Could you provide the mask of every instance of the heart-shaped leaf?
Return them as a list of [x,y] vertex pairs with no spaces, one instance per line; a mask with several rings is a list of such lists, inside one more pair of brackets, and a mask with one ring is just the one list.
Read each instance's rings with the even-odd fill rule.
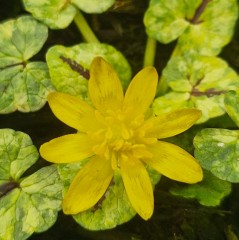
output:
[[163,43],[168,43],[179,38],[178,47],[185,53],[194,52],[199,53],[202,55],[211,56],[216,55],[220,52],[221,48],[229,42],[233,34],[234,28],[238,15],[238,9],[236,0],[177,0],[178,1],[170,0],[163,0],[159,1],[151,0],[150,5],[145,14],[144,21],[148,35]]
[[239,182],[239,160],[238,162],[239,157],[238,146],[239,142],[238,137],[239,139],[239,132],[234,130],[220,129],[204,129],[198,133],[194,139],[195,153],[195,157],[200,163],[202,167],[209,171],[217,177],[223,180],[226,180],[230,182]]
[[23,0],[24,8],[29,12],[37,19],[43,22],[51,28],[54,29],[62,29],[67,27],[73,20],[76,14],[78,8],[88,13],[101,13],[105,11],[109,8],[114,4],[115,0],[100,0],[102,1],[94,0],[74,0],[70,1],[62,0],[49,0],[45,1],[39,0]]
[[46,26],[37,22],[35,19],[29,16],[24,16],[14,20],[9,20],[0,25],[0,89],[0,113],[9,113],[18,110],[23,112],[36,111],[40,109],[45,104],[48,93],[53,90],[53,88],[50,82],[48,71],[46,64],[42,62],[28,62],[28,60],[40,50],[48,35]]
[[2,129],[0,132],[0,220],[1,224],[0,233],[0,239],[9,240],[16,239],[21,240],[26,239],[34,232],[41,232],[46,230],[53,225],[57,217],[57,212],[61,209],[62,195],[62,185],[55,166],[51,166],[43,168],[29,176],[22,179],[20,178],[25,171],[33,164],[37,161],[38,157],[37,149],[32,144],[32,142],[29,136],[21,132],[16,132],[10,129]]
[[[113,228],[130,220],[136,214],[129,201],[124,186],[120,173],[116,173],[109,187],[104,195],[96,205],[91,209],[85,211],[79,214],[73,215],[74,219],[82,226],[88,229],[93,230],[101,230]],[[80,168],[84,167],[85,161],[84,162],[58,165],[59,174],[63,182],[65,191],[68,189],[70,184],[74,177],[80,169]],[[160,180],[160,175],[151,169],[147,169],[149,174],[153,185],[154,185]]]
[[47,62],[49,69],[52,82],[56,90],[85,98],[87,95],[88,84],[89,74],[89,68],[93,58],[100,55],[113,66],[122,81],[123,87],[127,86],[131,77],[131,69],[127,61],[122,54],[113,47],[109,45],[105,44],[95,43],[82,43],[73,47],[55,46],[49,49],[46,56]]
[[1,31],[0,40],[0,69],[3,69],[7,67],[11,67],[14,65],[25,65],[27,60],[28,60],[33,56],[40,51],[48,36],[48,30],[46,26],[38,22],[30,16],[22,16],[15,20],[6,21],[0,25],[0,33]]
[[198,123],[204,122],[211,118],[212,118],[225,114],[224,99],[225,93],[230,90],[237,90],[239,86],[239,76],[228,66],[226,62],[216,57],[207,57],[195,56],[193,57],[183,56],[181,57],[173,57],[169,62],[163,72],[163,78],[168,84],[172,91],[156,99],[153,105],[154,113],[159,114],[162,112],[168,112],[182,107],[197,108],[201,110],[203,114]]
[[22,174],[32,165],[38,160],[39,155],[29,136],[24,133],[16,131],[9,129],[1,129],[0,132],[0,177],[1,181],[9,181],[10,179],[18,181]]
[[115,2],[115,0],[100,0],[102,1],[96,0],[72,0],[72,4],[75,4],[78,8],[87,13],[102,13],[109,9]]

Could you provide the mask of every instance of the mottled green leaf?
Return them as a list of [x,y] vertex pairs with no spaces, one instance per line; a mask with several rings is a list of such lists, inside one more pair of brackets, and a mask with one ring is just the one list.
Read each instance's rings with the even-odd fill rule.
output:
[[187,107],[188,102],[189,103],[188,99],[190,99],[190,93],[186,92],[184,93],[176,92],[170,91],[172,92],[166,93],[166,94],[155,99],[155,100],[153,103],[153,112],[157,114],[164,113]]
[[37,161],[38,157],[38,153],[31,140],[27,134],[9,129],[1,129],[0,132],[0,220],[1,224],[0,233],[0,239],[9,240],[15,239],[20,240],[26,239],[34,232],[41,232],[46,230],[53,225],[57,217],[57,212],[61,209],[62,195],[62,184],[61,182],[55,166],[51,166],[43,168],[31,175],[22,179],[20,178],[27,169]]
[[237,125],[239,128],[239,97],[238,93],[234,91],[229,91],[225,96],[225,100],[224,100],[226,111],[228,114]]
[[[74,219],[82,226],[88,229],[93,230],[101,230],[113,228],[128,221],[136,214],[129,201],[120,174],[116,172],[112,181],[110,185],[105,194],[93,208],[78,214],[73,215]],[[67,191],[72,180],[80,168],[84,167],[84,162],[80,162],[80,163],[60,165],[58,167],[58,171],[61,178],[63,182],[65,191]],[[151,180],[154,185],[159,181],[160,175],[154,171],[148,168],[148,170]]]
[[0,113],[9,113],[18,110],[24,112],[35,111],[40,109],[45,104],[48,93],[53,90],[52,86],[49,79],[48,69],[46,64],[42,62],[28,62],[28,60],[40,50],[48,35],[46,26],[37,22],[35,19],[29,16],[24,16],[14,20],[10,20],[0,24],[0,104]]
[[115,175],[114,180],[112,184],[109,188],[104,199],[102,197],[102,203],[96,206],[92,209],[81,213],[74,216],[74,218],[79,224],[88,229],[93,230],[101,230],[113,228],[120,224],[124,223],[128,221],[136,214],[129,201],[126,193],[122,179],[119,175]]
[[179,37],[178,47],[185,52],[196,52],[208,56],[216,55],[220,52],[221,48],[229,42],[233,34],[235,24],[237,19],[238,13],[237,0],[215,0],[211,1],[205,0],[164,0],[158,1],[152,0],[149,7],[145,14],[144,21],[148,35],[164,43],[168,43],[178,38]]
[[100,13],[104,12],[110,8],[115,2],[115,0],[100,0],[102,1],[96,0],[72,0],[72,4],[75,4],[77,6],[83,11],[87,13]]
[[30,16],[22,16],[15,20],[10,20],[0,24],[0,70],[6,67],[10,67],[13,65],[25,65],[26,61],[36,54],[42,47],[46,40],[48,36],[48,30],[46,26],[38,22]]
[[49,69],[52,82],[57,91],[68,93],[72,95],[76,95],[84,98],[87,96],[88,88],[89,69],[91,62],[93,58],[100,55],[113,66],[122,81],[123,86],[126,87],[131,77],[131,69],[127,61],[122,54],[113,47],[109,45],[105,44],[95,43],[83,43],[72,47],[56,46],[49,49],[46,56],[47,62]]
[[21,65],[11,67],[0,70],[0,113],[9,113],[18,110],[22,112],[27,112],[36,111],[43,107],[46,102],[46,98],[50,91],[54,91],[50,81],[48,70],[46,63],[40,62],[33,62],[31,63],[27,63],[25,66]]
[[212,118],[225,114],[224,99],[225,93],[230,90],[237,90],[239,86],[239,76],[228,66],[226,62],[216,57],[173,57],[169,62],[163,72],[163,78],[167,83],[172,91],[158,98],[154,101],[153,108],[155,113],[159,114],[163,112],[168,112],[180,108],[186,107],[191,108],[193,107],[201,110],[203,114],[198,123],[204,122],[211,118]]
[[[190,24],[186,19],[186,12],[187,10],[185,1],[180,0],[178,1],[168,0],[170,1],[161,0],[163,1],[150,1],[150,5],[145,14],[144,19],[144,23],[146,27],[146,31],[148,35],[154,38],[163,43],[168,43],[178,38],[187,28]],[[192,6],[188,7],[192,8],[194,4],[193,2]]]
[[1,224],[0,235],[0,239],[9,240],[16,239],[21,240],[26,239],[35,232],[41,232],[45,231],[54,224],[57,218],[57,212],[61,209],[62,195],[61,196],[62,186],[55,166],[50,166],[41,169],[32,175],[26,178],[14,189],[6,195],[0,198],[0,218]]
[[212,129],[204,129],[196,135],[195,139],[194,137],[195,155],[196,159],[200,162],[201,166],[207,170],[208,170],[217,177],[223,180],[226,180],[230,182],[239,182],[239,143],[238,139],[239,135],[239,132],[234,130],[220,129]]
[[17,131],[10,129],[0,129],[0,180],[2,181],[12,179],[17,181],[24,172],[32,165],[37,161],[39,156],[38,152],[36,148],[32,143],[31,139],[27,134]]
[[43,22],[51,28],[54,29],[62,28],[66,28],[72,21],[73,20],[77,10],[75,6],[70,3],[70,1],[62,0],[22,0],[26,11],[30,12],[35,18]]
[[[62,198],[62,183],[59,177],[56,166],[52,165],[41,169],[36,172],[23,180],[20,184],[20,188],[22,189],[22,200],[20,196],[17,206],[18,208],[22,208],[22,216],[19,215],[19,220],[21,219],[19,224],[24,230],[27,223],[32,231],[37,232],[41,232],[46,230],[56,222],[57,216],[57,211],[61,210]],[[28,209],[23,210],[23,206],[27,206],[27,202],[29,204]],[[29,214],[32,213],[32,216]]]
[[54,29],[61,29],[65,28],[72,22],[74,18],[78,8],[79,8],[86,12],[91,13],[100,13],[105,11],[114,4],[115,0],[103,0],[99,1],[95,0],[74,0],[70,1],[62,0],[22,0],[24,5],[25,9],[33,15],[37,19],[43,22],[51,28]]
[[204,174],[203,181],[196,184],[190,185],[185,185],[181,184],[181,185],[178,184],[170,190],[171,193],[178,196],[183,196],[181,197],[192,199],[190,198],[196,199],[198,200],[200,204],[207,206],[218,206],[224,198],[230,194],[231,190],[231,183],[228,182],[220,179],[216,177],[209,172],[204,170]]

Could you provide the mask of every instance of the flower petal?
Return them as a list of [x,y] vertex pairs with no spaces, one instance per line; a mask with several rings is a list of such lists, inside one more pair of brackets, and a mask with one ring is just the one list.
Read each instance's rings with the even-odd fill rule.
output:
[[68,125],[80,131],[85,132],[89,130],[96,130],[101,126],[100,124],[96,119],[95,115],[95,111],[92,107],[82,100],[77,97],[73,96],[63,93],[57,92],[53,92],[55,93],[50,93],[48,96],[48,101],[51,108],[55,116],[63,122]]
[[71,134],[56,138],[40,146],[40,153],[43,158],[50,162],[57,163],[66,163],[78,161],[85,159],[88,157],[92,156],[94,154],[92,149],[93,147],[93,143],[92,141],[87,135],[83,134]]
[[158,141],[157,143],[151,146],[148,146],[148,150],[153,154],[153,158],[141,159],[151,167],[167,177],[181,182],[190,183],[195,183],[201,181],[203,176],[202,170],[196,159],[187,152],[181,148],[173,144],[165,142]]
[[93,157],[78,173],[73,180],[68,191],[63,200],[63,210],[65,214],[76,214],[80,212],[84,211],[94,206],[100,199],[106,191],[113,177],[113,171],[111,167],[110,161],[97,157]]
[[113,110],[117,109],[122,106],[123,98],[123,91],[121,83],[116,73],[111,66],[104,59],[100,57],[96,57],[92,62],[90,69],[89,90],[89,95],[95,107],[102,112],[106,112],[108,110]]
[[125,188],[130,201],[132,206],[139,215],[145,220],[149,219],[152,215],[154,207],[153,191],[151,182],[148,173],[140,160],[129,158],[125,156],[125,158],[122,158],[120,162],[121,172]]
[[183,110],[179,110],[168,113],[163,114],[159,116],[150,118],[146,120],[144,126],[147,130],[146,131],[146,136],[148,137],[163,138],[174,136],[185,131],[191,127],[201,116],[202,115],[200,110],[194,109],[181,109]]
[[125,111],[133,117],[143,114],[144,114],[151,104],[155,96],[158,80],[158,75],[156,70],[152,67],[147,67],[143,69],[133,78],[126,92],[124,102],[124,107]]

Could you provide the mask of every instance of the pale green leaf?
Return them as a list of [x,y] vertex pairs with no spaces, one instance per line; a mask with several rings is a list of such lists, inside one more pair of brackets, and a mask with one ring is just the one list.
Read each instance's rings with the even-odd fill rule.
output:
[[22,0],[26,11],[30,12],[35,18],[43,22],[51,28],[54,29],[62,29],[67,27],[73,20],[77,11],[77,8],[73,5],[72,5],[70,1],[62,0]]
[[122,81],[123,86],[126,87],[131,77],[131,69],[127,61],[122,54],[113,47],[109,45],[105,44],[95,43],[83,43],[72,47],[56,46],[49,49],[46,56],[47,62],[49,69],[52,82],[57,91],[63,92],[85,98],[88,92],[88,74],[90,65],[93,59],[97,56],[102,56],[106,61],[110,63],[117,73]]
[[185,53],[198,53],[202,55],[209,56],[218,55],[223,47],[230,42],[233,35],[236,22],[238,15],[238,4],[236,0],[214,0],[209,2],[206,6],[205,9],[198,20],[198,23],[189,25],[191,26],[179,37],[178,46],[181,51]]
[[39,156],[38,152],[36,148],[33,144],[29,136],[23,132],[15,131],[11,129],[1,129],[0,132],[0,180],[4,180],[9,181],[9,179],[18,180],[23,173],[32,165],[37,161]]
[[113,228],[120,224],[127,222],[136,214],[129,201],[124,186],[122,179],[120,175],[115,175],[114,179],[107,191],[107,192],[100,201],[102,201],[101,203],[97,204],[94,208],[76,215],[74,215],[74,219],[81,225],[86,228],[92,230],[101,230]]
[[153,110],[156,115],[160,115],[161,113],[165,113],[180,109],[188,107],[186,106],[191,107],[187,105],[189,102],[188,100],[190,99],[190,93],[184,92],[186,93],[174,92],[172,91],[168,93],[155,99],[153,103]]
[[233,34],[234,28],[238,15],[237,0],[216,0],[212,1],[200,0],[163,0],[159,1],[151,0],[150,5],[144,16],[144,22],[146,27],[146,31],[150,37],[154,38],[163,43],[168,43],[178,38],[179,37],[178,48],[185,53],[194,52],[209,56],[216,55],[220,52],[221,48],[229,42]]
[[13,112],[17,110],[23,112],[29,112],[36,111],[43,107],[46,102],[47,96],[53,89],[51,84],[47,66],[46,63],[40,62],[27,63],[25,67],[24,65],[15,66],[1,70],[0,71],[0,87],[1,91],[0,96],[0,113],[8,113]]
[[39,155],[37,150],[33,144],[30,138],[27,134],[9,129],[1,129],[0,132],[0,220],[1,224],[0,233],[0,239],[9,240],[16,239],[20,240],[27,239],[33,232],[41,232],[46,230],[53,225],[57,217],[57,212],[61,209],[62,195],[62,184],[61,182],[55,166],[44,167],[30,176],[21,179],[22,174],[32,165],[37,161]]
[[88,13],[102,13],[108,9],[114,4],[115,0],[100,0],[102,1],[94,0],[74,0],[70,1],[62,0],[22,0],[26,11],[30,12],[35,18],[43,22],[51,28],[54,29],[63,29],[70,25],[74,18],[76,14],[78,9],[80,9]]
[[0,113],[9,113],[18,110],[22,112],[37,111],[45,104],[48,93],[53,90],[49,77],[47,65],[42,62],[28,62],[28,59],[37,53],[45,42],[48,35],[46,26],[38,22],[33,18],[29,16],[24,16],[14,20],[9,20],[0,25],[0,105]]
[[163,78],[167,83],[171,89],[171,92],[165,94],[165,95],[158,98],[154,101],[153,108],[155,113],[159,114],[162,112],[167,112],[184,107],[191,108],[196,108],[202,111],[202,116],[197,123],[201,123],[207,121],[208,119],[220,116],[225,113],[224,100],[224,96],[227,91],[233,90],[237,90],[239,86],[239,76],[228,66],[226,62],[219,58],[215,57],[202,57],[198,56],[194,57],[183,56],[181,57],[173,57],[169,62],[163,72]]
[[38,22],[30,16],[22,16],[15,20],[6,21],[0,25],[0,70],[6,67],[10,67],[13,65],[24,65],[26,61],[39,52],[46,40],[48,36],[48,30],[46,26]]
[[218,206],[224,198],[230,194],[231,190],[231,183],[222,180],[214,176],[209,172],[204,170],[204,174],[203,181],[196,184],[190,185],[177,184],[176,186],[170,189],[170,191],[172,194],[186,198],[192,199],[197,199],[199,203],[205,206]]
[[187,28],[190,24],[186,19],[187,4],[182,0],[177,1],[173,0],[166,1],[166,0],[160,1],[150,1],[150,5],[145,14],[144,19],[144,23],[146,27],[146,31],[149,36],[158,40],[163,43],[168,43],[178,38]]
[[238,140],[239,136],[239,132],[234,130],[220,129],[204,129],[198,133],[194,139],[195,153],[194,152],[195,157],[199,162],[203,168],[210,171],[214,175],[222,180],[226,180],[230,182],[239,182],[239,160],[238,162],[239,156],[239,142]]
[[1,223],[0,234],[0,239],[9,240],[16,239],[21,240],[26,239],[35,232],[41,232],[45,231],[54,224],[57,218],[57,212],[61,209],[62,197],[62,186],[55,166],[50,166],[41,169],[25,179],[14,189],[4,196],[1,196],[0,201],[0,219]]
[[102,1],[96,0],[72,0],[72,4],[75,4],[78,8],[87,13],[100,13],[104,12],[110,8],[115,2],[115,0],[100,0]]
[[[129,201],[123,183],[121,176],[117,171],[109,187],[104,195],[100,200],[93,208],[78,214],[73,215],[74,219],[83,227],[91,230],[99,230],[110,229],[115,227],[128,221],[136,214]],[[72,180],[80,168],[84,167],[85,162],[81,162],[73,164],[58,165],[58,171],[60,176],[63,182],[65,191],[67,191]],[[160,180],[160,175],[151,169],[147,169],[149,174],[153,185],[154,185]]]

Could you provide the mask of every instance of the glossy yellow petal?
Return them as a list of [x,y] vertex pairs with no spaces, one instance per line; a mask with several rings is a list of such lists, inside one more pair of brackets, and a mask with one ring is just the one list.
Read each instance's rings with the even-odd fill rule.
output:
[[84,211],[94,206],[100,199],[106,191],[112,179],[113,175],[113,171],[111,167],[110,161],[97,157],[93,157],[78,173],[73,180],[68,191],[63,200],[63,210],[65,214],[76,214],[80,212]]
[[135,210],[143,219],[147,220],[152,216],[154,207],[153,191],[151,182],[148,174],[144,166],[139,160],[125,157],[121,159],[120,164],[122,177],[126,191],[132,206]]
[[127,113],[133,118],[136,116],[140,115],[145,113],[151,104],[155,96],[158,80],[158,75],[156,70],[152,67],[147,67],[143,69],[133,78],[126,92],[124,102],[124,108]]
[[195,183],[201,181],[203,176],[202,170],[196,159],[187,152],[181,148],[177,146],[170,143],[158,141],[157,143],[153,145],[148,147],[148,149],[154,156],[150,159],[143,159],[147,164],[156,170],[163,175],[174,180],[187,183]]
[[71,134],[56,138],[40,146],[40,153],[43,158],[50,162],[57,163],[68,163],[82,160],[93,155],[94,154],[92,149],[93,145],[92,141],[87,135],[83,134]]
[[183,110],[179,110],[172,112],[163,114],[159,116],[148,119],[145,123],[144,126],[147,130],[146,131],[146,136],[150,137],[161,138],[165,138],[169,137],[174,136],[185,131],[191,127],[201,116],[201,111],[196,109],[181,109]]
[[92,107],[82,100],[77,97],[69,95],[64,93],[55,92],[49,94],[48,99],[49,104],[55,116],[63,122],[68,125],[80,131],[85,132],[89,131],[90,130],[96,130],[101,126],[100,124],[96,119],[95,115],[95,111]]
[[116,73],[111,66],[104,59],[100,57],[96,57],[92,62],[90,69],[89,90],[89,95],[95,107],[99,110],[104,113],[108,110],[114,110],[120,108],[122,104],[123,100],[123,91],[121,83]]

